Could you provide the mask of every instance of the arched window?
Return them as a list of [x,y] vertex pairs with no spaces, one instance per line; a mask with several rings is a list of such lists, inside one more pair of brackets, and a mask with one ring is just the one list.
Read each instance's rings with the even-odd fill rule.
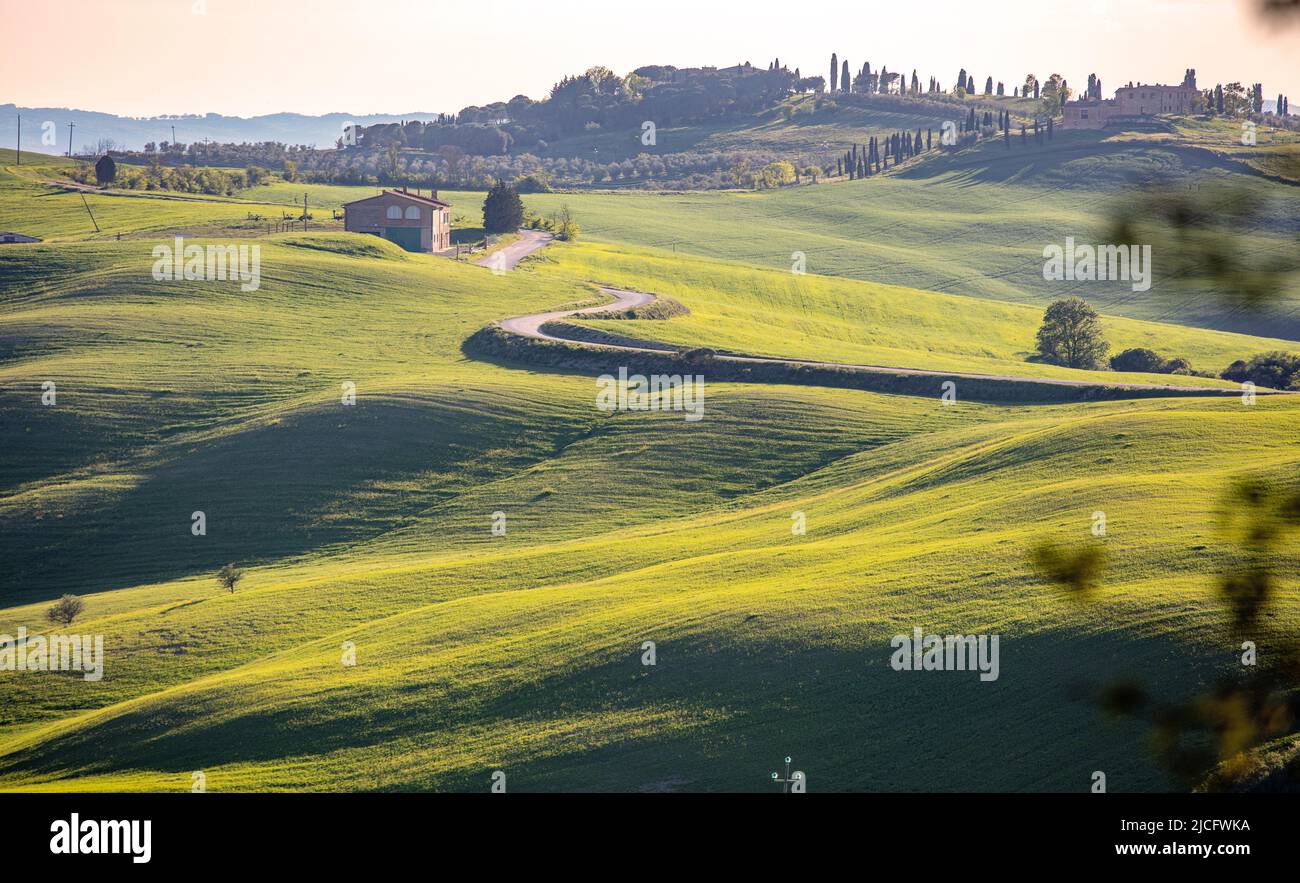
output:
[[405,210],[405,217],[409,220],[420,220],[420,209],[416,206],[408,206]]
[[391,220],[401,219],[402,215],[402,211],[400,206],[392,205],[387,208],[387,218]]

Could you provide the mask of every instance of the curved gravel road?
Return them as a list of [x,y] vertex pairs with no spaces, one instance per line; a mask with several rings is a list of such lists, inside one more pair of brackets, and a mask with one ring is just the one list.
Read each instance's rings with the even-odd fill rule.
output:
[[548,245],[555,238],[552,233],[532,230],[519,230],[520,238],[490,255],[475,262],[478,266],[484,266],[494,270],[505,271],[513,270],[522,259]]

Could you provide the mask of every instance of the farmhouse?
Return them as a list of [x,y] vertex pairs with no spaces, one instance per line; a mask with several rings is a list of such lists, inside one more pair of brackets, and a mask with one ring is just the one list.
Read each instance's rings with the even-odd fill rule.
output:
[[390,240],[408,251],[419,252],[441,251],[450,247],[450,205],[437,199],[437,191],[432,191],[430,196],[409,193],[404,186],[401,190],[385,190],[379,195],[345,204],[345,231],[368,233]]
[[1178,86],[1142,84],[1124,86],[1116,90],[1114,99],[1084,99],[1066,103],[1063,107],[1063,127],[1079,129],[1102,128],[1114,121],[1136,121],[1162,114],[1184,114],[1192,111],[1194,98],[1199,94],[1193,77],[1189,77],[1190,81]]

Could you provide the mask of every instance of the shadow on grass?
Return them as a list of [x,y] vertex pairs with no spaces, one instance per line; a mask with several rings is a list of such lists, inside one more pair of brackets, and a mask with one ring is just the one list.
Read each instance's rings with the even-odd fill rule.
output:
[[[781,638],[782,624],[768,614],[746,617],[738,610],[733,622],[710,634],[676,642],[647,623],[646,636],[659,637],[657,666],[641,665],[639,641],[608,650],[618,658],[592,667],[553,674],[553,663],[541,661],[512,677],[515,686],[478,682],[471,690],[438,673],[395,686],[341,686],[309,703],[287,694],[275,709],[207,720],[203,695],[124,714],[0,760],[0,775],[7,779],[148,770],[173,772],[186,783],[189,770],[247,763],[270,764],[352,748],[400,756],[403,742],[426,751],[447,743],[450,757],[466,733],[486,734],[497,728],[553,729],[555,738],[530,746],[494,745],[478,764],[409,770],[409,779],[387,790],[486,791],[492,769],[505,769],[516,791],[611,791],[664,790],[777,791],[770,778],[787,754],[808,777],[810,791],[1088,791],[1094,770],[1104,771],[1113,792],[1173,788],[1151,761],[1137,726],[1105,721],[1082,696],[1086,685],[1138,671],[1173,688],[1191,682],[1201,659],[1174,641],[1115,632],[1087,635],[1053,630],[1020,636],[1002,635],[999,680],[984,683],[971,671],[907,672],[889,667],[891,625],[875,627],[871,637],[814,635],[809,639],[840,643],[792,644]],[[668,714],[680,727],[660,733],[587,734],[580,724],[594,714],[639,712]],[[312,788],[330,787],[303,772]]]

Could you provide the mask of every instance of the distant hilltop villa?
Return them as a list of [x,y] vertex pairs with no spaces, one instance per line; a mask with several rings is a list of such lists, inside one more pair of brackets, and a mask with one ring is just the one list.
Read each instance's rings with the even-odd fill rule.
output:
[[1189,69],[1185,74],[1183,83],[1177,86],[1154,84],[1130,84],[1116,90],[1114,99],[1102,99],[1099,80],[1081,100],[1068,102],[1062,107],[1064,128],[1094,129],[1103,127],[1114,121],[1129,121],[1152,117],[1158,114],[1185,114],[1193,111],[1194,101],[1199,94],[1196,84],[1195,70]]

